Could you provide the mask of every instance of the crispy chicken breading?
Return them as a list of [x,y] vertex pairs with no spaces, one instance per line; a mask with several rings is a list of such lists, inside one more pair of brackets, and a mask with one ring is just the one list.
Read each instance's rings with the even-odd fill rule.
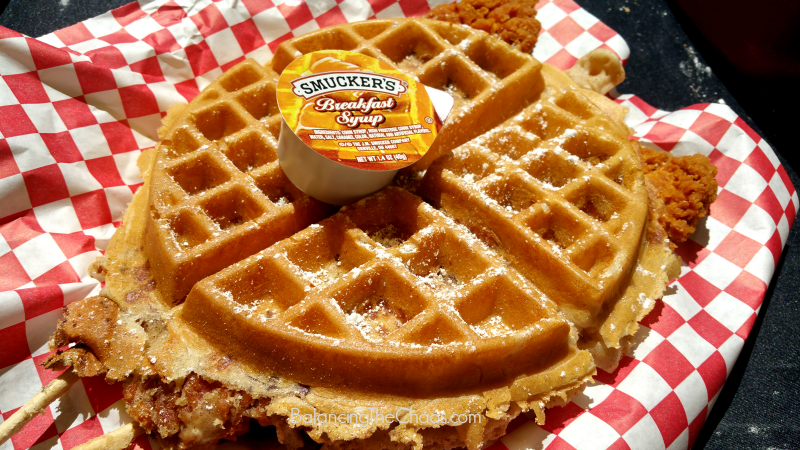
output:
[[646,182],[655,195],[651,195],[651,207],[659,223],[667,233],[673,245],[686,241],[694,231],[699,220],[708,215],[710,206],[716,200],[718,187],[715,177],[717,170],[706,156],[698,154],[685,156],[673,156],[666,152],[643,147],[641,153]]
[[490,34],[496,34],[507,43],[519,47],[524,53],[530,53],[537,41],[541,26],[536,17],[536,8],[537,0],[465,0],[458,3],[439,5],[431,10],[425,17],[454,23],[468,25],[473,28],[485,31]]

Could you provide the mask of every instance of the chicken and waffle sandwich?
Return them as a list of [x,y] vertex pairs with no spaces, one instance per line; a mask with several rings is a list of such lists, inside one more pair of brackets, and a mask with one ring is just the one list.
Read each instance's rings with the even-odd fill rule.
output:
[[[563,404],[591,379],[597,367],[613,370],[641,320],[678,272],[678,261],[657,215],[666,201],[654,205],[654,190],[646,180],[640,147],[622,121],[625,110],[590,87],[618,84],[619,74],[580,68],[609,63],[605,52],[590,54],[568,75],[484,32],[456,24],[426,19],[370,20],[328,28],[283,42],[265,66],[249,59],[230,69],[187,105],[174,105],[164,119],[159,145],[139,160],[146,184],[138,190],[103,259],[91,266],[95,276],[106,281],[100,295],[69,305],[52,341],[55,348],[66,346],[46,363],[53,368],[70,366],[80,376],[105,375],[107,381],[123,383],[127,409],[137,426],[171,449],[209,448],[245,433],[252,422],[275,426],[279,440],[292,450],[312,440],[327,449],[386,448],[477,449],[504,434],[508,422],[526,412],[542,424],[546,407]],[[281,71],[298,56],[323,49],[349,50],[380,59],[428,86],[446,91],[456,99],[452,113],[426,156],[397,177],[393,185],[340,210],[309,197],[290,183],[276,159],[281,117],[276,104],[276,84]]]

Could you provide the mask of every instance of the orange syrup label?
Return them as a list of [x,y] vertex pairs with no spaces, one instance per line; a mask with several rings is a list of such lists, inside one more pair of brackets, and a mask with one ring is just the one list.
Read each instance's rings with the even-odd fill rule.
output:
[[366,170],[395,170],[412,164],[422,157],[432,144],[442,124],[424,86],[383,61],[358,53],[341,50],[323,50],[301,56],[284,69],[278,82],[277,95],[278,104],[286,124],[304,143],[323,156],[343,165]]

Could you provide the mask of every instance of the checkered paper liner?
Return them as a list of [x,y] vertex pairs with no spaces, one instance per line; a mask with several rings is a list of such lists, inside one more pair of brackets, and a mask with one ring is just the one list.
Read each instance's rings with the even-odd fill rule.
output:
[[[141,181],[135,162],[142,150],[153,147],[161,118],[170,104],[188,101],[224,71],[249,56],[265,63],[281,41],[326,26],[372,18],[420,16],[441,0],[331,0],[281,1],[260,0],[179,2],[161,1],[134,3],[34,40],[0,26],[0,421],[6,419],[58,374],[38,365],[51,354],[46,346],[65,305],[99,292],[100,284],[88,276],[87,268],[102,252]],[[704,153],[718,168],[719,195],[710,216],[678,251],[685,262],[684,269],[635,337],[638,345],[614,373],[599,372],[596,382],[566,406],[548,410],[546,425],[538,426],[526,416],[518,417],[492,449],[687,448],[692,444],[749,334],[798,208],[798,196],[771,148],[724,104],[699,104],[671,113],[655,109],[633,95],[623,95],[616,100],[632,110],[627,119],[641,142],[679,154]],[[70,448],[113,430],[130,420],[125,411],[120,388],[98,377],[82,379],[0,449]],[[538,7],[543,30],[533,55],[560,68],[570,67],[578,57],[599,46],[612,49],[625,61],[630,50],[618,34],[570,0],[541,0]],[[156,445],[145,436],[134,442],[146,450]]]

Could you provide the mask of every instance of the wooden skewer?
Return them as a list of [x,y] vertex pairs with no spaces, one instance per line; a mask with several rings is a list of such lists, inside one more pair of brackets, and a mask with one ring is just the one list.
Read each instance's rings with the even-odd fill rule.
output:
[[79,378],[72,370],[68,370],[52,381],[19,409],[10,417],[0,425],[0,446],[4,443],[20,430],[38,414],[43,413],[47,406],[66,392]]
[[137,423],[129,423],[123,427],[99,437],[95,438],[90,441],[73,448],[73,450],[121,450],[126,449],[137,436],[141,435],[144,431]]
[[[0,446],[20,430],[38,414],[43,413],[47,406],[51,404],[54,400],[62,396],[79,378],[72,370],[68,370],[52,381],[26,403],[4,422],[0,424]],[[94,439],[76,447],[75,450],[121,450],[127,448],[133,440],[145,431],[137,424],[130,423],[114,431]]]

